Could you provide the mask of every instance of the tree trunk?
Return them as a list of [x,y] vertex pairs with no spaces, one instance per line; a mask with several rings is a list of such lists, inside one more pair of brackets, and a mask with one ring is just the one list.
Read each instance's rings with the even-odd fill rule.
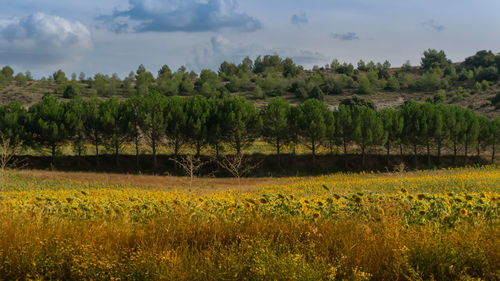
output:
[[415,168],[419,167],[418,166],[418,162],[417,151],[417,146],[418,145],[414,144],[414,160]]
[[402,159],[403,155],[403,148],[402,143],[399,144],[400,152],[400,156]]
[[79,147],[78,151],[77,164],[78,167],[81,167],[81,150]]
[[345,155],[347,155],[347,143],[345,137],[343,140],[344,154]]
[[174,141],[174,156],[177,157],[179,153],[179,140],[177,136]]
[[431,166],[431,160],[430,147],[430,143],[431,142],[427,141],[427,162],[428,166]]
[[158,164],[157,166],[156,148],[156,142],[154,137],[152,140],[152,146],[153,162],[153,167],[156,173],[157,168]]
[[437,156],[438,164],[441,164],[441,159],[440,161],[441,153],[441,145],[442,147],[441,141],[438,141],[437,146]]
[[347,168],[347,143],[345,137],[343,138],[343,142],[344,156],[343,154],[344,166],[346,170]]
[[119,144],[117,143],[115,143],[115,161],[116,167],[119,167],[120,166],[119,159]]
[[55,143],[51,145],[51,170],[53,166],[54,166],[55,162],[56,144]]
[[137,134],[135,137],[135,142],[136,158],[136,168],[139,169],[139,138]]
[[465,144],[465,150],[464,154],[465,158],[467,158],[468,152],[468,141],[466,141]]
[[480,141],[478,138],[477,145],[477,157],[479,161],[480,155]]
[[312,146],[312,151],[313,163],[315,163],[315,140],[313,139],[311,140]]
[[455,140],[453,143],[454,148],[453,148],[454,150],[453,163],[454,165],[456,164],[457,148],[457,144]]
[[99,151],[99,146],[97,142],[95,142],[95,146],[96,160],[96,164],[99,169],[100,167]]
[[276,141],[277,155],[278,165],[279,169],[281,167],[280,154],[280,141],[279,136],[277,139],[276,137]]
[[200,140],[197,140],[196,145],[196,156],[199,157],[201,152],[201,144]]
[[363,143],[361,144],[362,156],[362,167],[365,168],[366,160],[365,148],[365,144]]
[[241,143],[239,139],[237,140],[236,141],[236,145],[237,155],[241,155]]
[[389,165],[390,157],[390,141],[388,140],[386,144],[387,153],[386,154],[386,165]]

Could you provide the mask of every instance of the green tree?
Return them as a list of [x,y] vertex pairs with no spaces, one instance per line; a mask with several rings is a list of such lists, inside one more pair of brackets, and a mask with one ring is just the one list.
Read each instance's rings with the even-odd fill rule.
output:
[[19,86],[24,86],[28,83],[28,79],[24,74],[20,72],[21,73],[18,73],[15,77],[16,85]]
[[464,155],[466,158],[468,154],[468,150],[470,146],[476,144],[477,139],[480,131],[479,121],[476,114],[473,111],[469,110],[465,110],[464,115],[464,135],[465,133],[464,140]]
[[347,147],[350,142],[354,141],[354,136],[356,131],[359,130],[359,120],[358,116],[354,116],[353,110],[354,106],[341,104],[338,109],[338,110],[334,112],[334,115],[336,123],[335,130],[336,128],[336,134],[339,141],[342,144],[343,148],[344,155],[347,155]]
[[387,163],[389,163],[390,150],[392,144],[397,144],[401,142],[403,127],[404,129],[404,120],[403,116],[399,111],[392,108],[385,108],[380,111],[380,117],[382,121],[384,129],[387,135],[386,149],[387,153]]
[[146,141],[150,146],[152,150],[153,164],[154,171],[156,171],[158,167],[157,154],[157,148],[161,143],[165,134],[167,126],[167,122],[165,112],[167,102],[166,97],[157,92],[152,92],[145,95],[141,95],[141,111],[144,114],[140,124],[140,127]]
[[136,72],[135,78],[136,82],[136,87],[135,87],[138,94],[147,94],[149,91],[154,81],[153,73],[146,71],[145,67],[141,64],[138,68]]
[[184,105],[184,111],[187,117],[185,129],[185,133],[189,142],[195,145],[196,151],[196,156],[199,156],[202,148],[207,143],[208,135],[208,123],[210,116],[210,109],[211,109],[209,101],[204,97],[196,95],[186,101]]
[[446,57],[446,53],[442,50],[438,51],[434,49],[429,49],[425,51],[424,50],[423,56],[421,59],[421,65],[424,70],[428,70],[436,68],[440,68],[444,69],[446,67],[450,64],[450,62]]
[[100,168],[99,146],[102,145],[104,132],[100,109],[102,101],[96,97],[92,97],[91,99],[85,101],[83,105],[84,109],[84,117],[83,115],[85,133],[86,137],[91,142],[95,149],[95,156],[97,168]]
[[449,108],[449,113],[446,119],[447,125],[450,133],[450,141],[452,142],[454,155],[453,159],[453,163],[456,164],[456,159],[458,147],[459,144],[464,143],[465,135],[465,127],[466,129],[465,122],[466,124],[464,110],[461,106],[453,106]]
[[7,82],[7,84],[14,80],[14,76],[13,78],[14,70],[9,66],[5,66],[1,69],[0,74],[6,84]]
[[241,149],[249,146],[260,134],[262,126],[262,121],[258,112],[254,105],[243,98],[236,97],[238,98],[223,98],[219,113],[221,113],[221,128],[224,133],[225,141],[231,145],[236,151],[238,155],[241,154]]
[[439,164],[441,160],[441,152],[444,145],[449,141],[450,137],[450,131],[448,122],[446,120],[450,117],[451,111],[449,107],[439,103],[436,107],[434,118],[434,123],[433,138],[436,144],[437,148],[437,160]]
[[185,99],[178,97],[174,96],[166,100],[164,112],[165,114],[164,121],[166,124],[166,134],[167,138],[171,143],[174,149],[174,155],[178,156],[180,150],[187,140],[186,137],[186,122],[188,117],[185,111]]
[[364,76],[362,77],[361,77],[358,83],[358,87],[357,91],[359,94],[363,94],[365,95],[373,93],[373,90],[372,85],[369,79],[365,76]]
[[311,151],[314,160],[316,155],[316,151],[319,147],[326,136],[327,128],[328,124],[333,123],[333,113],[328,109],[324,103],[316,99],[310,99],[298,106],[300,114],[298,122],[299,124],[299,133],[302,138],[304,143]]
[[67,118],[69,122],[70,140],[73,146],[73,150],[77,155],[78,166],[82,165],[81,164],[81,157],[85,150],[85,128],[84,124],[85,112],[84,102],[82,98],[77,96],[77,97],[70,100],[67,104]]
[[29,140],[29,136],[28,134],[29,128],[26,128],[30,125],[26,122],[28,122],[28,118],[26,109],[18,102],[13,101],[15,102],[11,102],[5,106],[0,107],[0,135],[4,140],[8,139],[10,143],[9,144],[13,146],[17,146],[24,142],[24,143],[28,144]]
[[124,113],[126,117],[127,123],[127,128],[126,132],[129,139],[133,140],[135,147],[136,164],[136,168],[139,168],[139,149],[140,141],[142,133],[140,129],[142,123],[145,118],[145,113],[142,109],[142,97],[137,94],[131,97],[125,102],[125,106]]
[[54,165],[55,161],[56,150],[58,146],[64,143],[68,140],[68,135],[66,115],[64,104],[59,102],[53,95],[45,95],[40,102],[37,103],[30,107],[28,117],[29,127],[33,135],[33,140],[38,144],[50,147],[51,151],[51,164]]
[[384,130],[382,120],[375,110],[368,107],[359,106],[355,107],[353,113],[358,116],[359,120],[359,130],[355,130],[354,138],[355,142],[360,146],[362,154],[362,166],[364,167],[366,163],[366,149],[371,146],[378,145],[384,145],[387,138],[387,134]]
[[420,105],[415,102],[406,102],[401,108],[404,120],[403,136],[403,140],[405,144],[412,146],[414,151],[414,156],[415,168],[418,164],[418,153],[417,149],[419,145],[423,144],[426,136],[428,136],[428,116],[422,114]]
[[128,122],[126,112],[126,104],[119,101],[116,97],[112,97],[101,104],[100,109],[100,113],[102,122],[102,126],[104,134],[104,141],[106,146],[114,152],[116,166],[119,167],[120,165],[119,158],[119,154],[122,149],[124,144],[128,141],[127,128],[128,130]]
[[277,155],[278,161],[278,165],[280,165],[280,153],[282,148],[287,142],[287,136],[289,135],[288,118],[291,109],[289,104],[282,98],[278,97],[271,99],[267,106],[262,109],[261,113],[263,125],[262,135],[267,142],[275,147]]
[[491,144],[493,135],[492,134],[492,124],[493,124],[488,118],[484,116],[479,115],[477,116],[479,129],[478,131],[476,143],[477,145],[477,156],[479,159],[480,155],[481,148],[485,148],[487,145]]

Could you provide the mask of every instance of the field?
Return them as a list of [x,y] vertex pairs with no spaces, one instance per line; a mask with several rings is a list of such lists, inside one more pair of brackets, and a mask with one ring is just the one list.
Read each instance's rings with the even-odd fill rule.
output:
[[353,280],[500,280],[500,166],[485,166],[453,169],[395,173],[334,174],[316,177],[243,179],[239,182],[233,179],[196,179],[191,189],[186,178],[30,171],[12,171],[3,173],[0,194],[0,280],[90,280]]

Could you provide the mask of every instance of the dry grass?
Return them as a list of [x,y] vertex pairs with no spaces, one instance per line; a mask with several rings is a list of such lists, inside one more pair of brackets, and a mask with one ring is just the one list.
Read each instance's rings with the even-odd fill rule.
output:
[[[77,172],[44,171],[40,170],[20,170],[15,173],[22,177],[32,177],[43,180],[58,180],[91,183],[98,183],[133,186],[139,188],[169,191],[173,190],[188,191],[190,184],[190,177],[161,176],[121,174],[99,173]],[[192,186],[191,191],[203,194],[211,193],[230,190],[238,190],[242,192],[251,192],[263,186],[284,183],[288,180],[284,178],[241,178],[238,186],[238,179],[232,178],[195,178]]]
[[478,222],[475,226],[465,224],[453,229],[446,230],[430,225],[406,227],[397,216],[389,215],[378,221],[369,221],[356,217],[345,217],[317,222],[275,219],[256,216],[239,221],[194,221],[183,215],[159,218],[143,224],[136,224],[124,222],[74,222],[56,219],[18,218],[1,215],[0,224],[0,279],[10,280],[35,278],[72,280],[91,279],[98,280],[115,278],[141,280],[429,280],[454,280],[471,277],[482,278],[473,280],[497,280],[500,276],[500,228]]

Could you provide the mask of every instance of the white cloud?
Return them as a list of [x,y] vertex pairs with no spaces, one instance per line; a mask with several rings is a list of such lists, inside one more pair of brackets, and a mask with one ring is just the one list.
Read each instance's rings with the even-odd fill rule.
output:
[[18,65],[55,65],[63,62],[67,60],[74,60],[80,58],[85,51],[92,49],[93,46],[91,33],[88,28],[79,22],[73,22],[58,16],[54,16],[41,13],[36,13],[25,18],[16,18],[4,20],[0,20],[0,61],[4,63]]

